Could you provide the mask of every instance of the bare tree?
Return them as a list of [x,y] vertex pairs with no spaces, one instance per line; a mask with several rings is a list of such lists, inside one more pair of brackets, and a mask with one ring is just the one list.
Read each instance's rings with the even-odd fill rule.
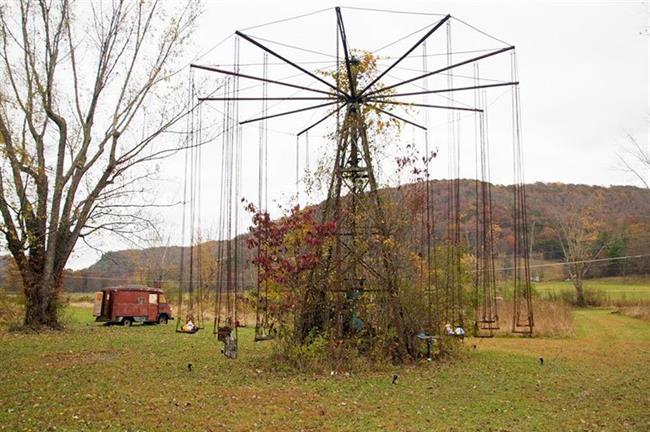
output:
[[623,151],[617,155],[621,169],[640,181],[645,187],[650,189],[650,148],[644,148],[635,137],[628,133],[627,138],[628,142]]
[[562,250],[570,277],[576,290],[576,304],[581,307],[586,305],[583,282],[593,264],[593,260],[599,258],[607,246],[607,241],[603,240],[600,235],[603,227],[602,223],[595,218],[593,207],[580,209],[567,209],[562,215],[558,215],[553,222]]
[[0,167],[0,228],[22,278],[26,303],[24,324],[31,327],[58,326],[57,312],[64,268],[78,240],[106,230],[132,238],[147,224],[132,196],[141,191],[141,182],[154,172],[150,163],[179,150],[177,146],[154,138],[176,121],[187,107],[171,98],[176,92],[171,80],[198,13],[198,5],[192,0],[182,5],[175,2],[114,0],[106,2],[76,3],[66,0],[22,0],[0,4],[0,147],[3,157]]

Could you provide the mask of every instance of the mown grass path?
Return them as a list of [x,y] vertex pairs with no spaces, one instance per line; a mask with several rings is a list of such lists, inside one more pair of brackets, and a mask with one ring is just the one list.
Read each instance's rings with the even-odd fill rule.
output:
[[[466,340],[467,352],[460,360],[336,376],[278,372],[268,363],[269,344],[254,344],[249,330],[243,330],[239,359],[231,362],[223,357],[208,331],[189,336],[173,334],[173,327],[137,326],[129,329],[78,324],[64,332],[41,335],[1,334],[0,339],[0,430],[51,430],[234,431],[263,430],[366,431],[370,430],[533,431],[650,430],[650,323],[600,310],[575,311],[576,336],[569,339],[535,339],[507,338]],[[391,385],[392,373],[400,375],[397,385]],[[189,361],[195,366],[191,372],[185,367]]]

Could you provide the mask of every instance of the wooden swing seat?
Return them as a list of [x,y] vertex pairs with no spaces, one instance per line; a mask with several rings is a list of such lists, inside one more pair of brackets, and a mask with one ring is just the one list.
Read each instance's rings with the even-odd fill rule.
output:
[[268,335],[255,335],[254,340],[255,342],[266,341],[275,339],[275,336],[270,334],[266,334]]
[[217,339],[220,341],[225,342],[226,338],[231,335],[232,331],[232,328],[228,326],[222,326],[224,327],[219,327],[217,331]]
[[202,329],[199,327],[195,327],[190,331],[189,331],[181,329],[177,329],[176,332],[176,333],[189,334],[193,334],[198,332],[198,331]]

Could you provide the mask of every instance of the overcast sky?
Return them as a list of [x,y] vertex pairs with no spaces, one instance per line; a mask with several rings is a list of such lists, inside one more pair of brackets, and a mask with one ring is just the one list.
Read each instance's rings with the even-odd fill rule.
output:
[[[645,146],[649,146],[649,68],[648,3],[639,1],[593,2],[493,2],[483,1],[433,2],[389,1],[355,2],[209,1],[194,36],[191,49],[195,53],[204,53],[236,30],[339,5],[370,8],[425,12],[432,14],[450,14],[516,47],[521,93],[521,106],[527,182],[541,181],[591,184],[596,185],[635,184],[633,178],[617,169],[617,153],[622,153],[628,132]],[[426,16],[387,14],[343,9],[352,48],[372,50],[440,18],[433,15]],[[249,30],[249,34],[334,54],[333,11],[300,20]],[[295,124],[285,121],[269,125],[270,154],[269,173],[276,179],[269,182],[271,198],[286,201],[295,189]],[[181,174],[182,156],[163,164],[167,179],[161,196],[165,199],[178,199],[182,189]],[[232,44],[228,41],[197,60],[203,64],[232,64]],[[501,183],[509,183],[507,153],[497,151],[492,159],[493,181]],[[243,176],[245,192],[251,199],[257,189],[257,169],[252,160]],[[70,263],[71,268],[79,268],[90,264],[98,257],[80,249]],[[159,215],[170,231],[174,231],[181,212],[178,208]],[[273,48],[297,61],[306,61],[314,58],[275,44]],[[243,136],[255,159],[257,138],[252,127]],[[207,150],[206,189],[220,174],[209,166],[211,156]],[[310,150],[311,165],[323,149],[313,136]],[[492,141],[499,141],[500,133],[506,134],[507,126],[499,133],[499,125],[495,123]],[[499,44],[489,44],[486,39],[474,41],[482,48],[498,48]],[[393,55],[420,37],[416,35],[403,45],[394,46]],[[103,246],[106,250],[129,247],[108,241]],[[209,220],[216,209],[207,204],[205,220]],[[401,71],[398,77],[409,78],[415,72]],[[443,155],[446,148],[442,139],[436,146]],[[487,96],[497,103],[501,94],[493,93]],[[441,167],[436,177],[445,177],[447,168]],[[249,54],[242,48],[242,63]],[[404,135],[412,133],[415,141],[415,133],[405,127]],[[508,81],[510,76],[489,77]],[[319,135],[328,133],[325,124]],[[303,154],[300,169],[306,168]],[[270,66],[270,76],[277,72]]]
[[[648,142],[649,90],[649,71],[648,2],[635,1],[587,2],[514,2],[417,2],[403,1],[343,2],[246,2],[209,2],[196,41],[207,48],[215,41],[237,29],[336,5],[346,5],[450,14],[516,46],[520,75],[528,181],[556,181],[604,185],[629,183],[633,179],[615,170],[615,157],[628,131],[644,144]],[[287,33],[284,42],[296,44],[308,40],[310,36]],[[363,25],[372,26],[372,14],[368,13]],[[347,27],[352,28],[359,23],[348,20]]]

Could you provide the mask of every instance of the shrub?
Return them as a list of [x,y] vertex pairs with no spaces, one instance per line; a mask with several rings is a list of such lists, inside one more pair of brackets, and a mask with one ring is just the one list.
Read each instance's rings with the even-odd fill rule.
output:
[[640,319],[647,321],[650,321],[650,301],[640,301],[636,304],[630,304],[618,306],[616,307],[616,311],[624,315]]

